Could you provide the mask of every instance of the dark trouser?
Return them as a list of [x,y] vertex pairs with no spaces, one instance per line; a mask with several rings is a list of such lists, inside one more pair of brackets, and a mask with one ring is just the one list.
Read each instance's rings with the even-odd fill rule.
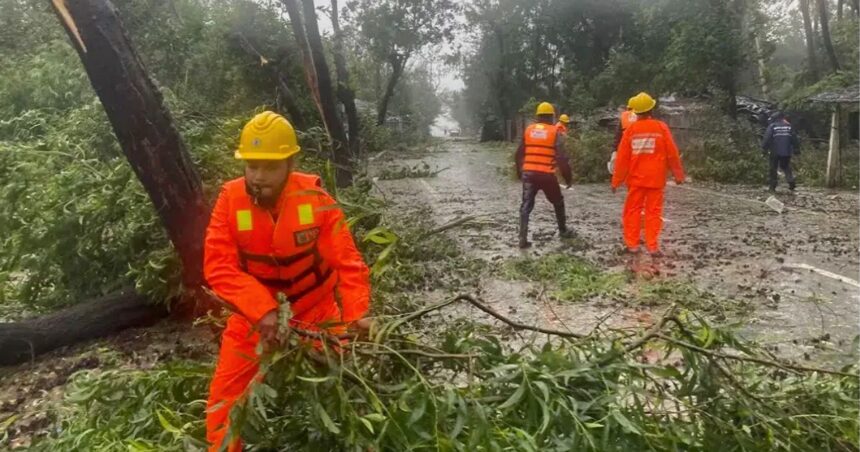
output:
[[783,170],[790,190],[795,188],[795,180],[792,171],[790,161],[791,163],[791,156],[779,156],[772,152],[770,156],[769,181],[769,186],[771,190],[776,188],[778,181],[778,168]]
[[534,207],[536,195],[539,191],[543,191],[547,199],[554,207],[559,229],[562,233],[567,231],[564,200],[555,174],[534,172],[525,172],[522,179],[523,183],[522,202],[520,210],[520,240],[525,242],[527,235],[529,217]]

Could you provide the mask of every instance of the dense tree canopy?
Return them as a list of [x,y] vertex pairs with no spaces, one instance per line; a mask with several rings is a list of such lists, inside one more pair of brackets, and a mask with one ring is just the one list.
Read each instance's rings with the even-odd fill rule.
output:
[[[489,137],[501,137],[502,120],[511,119],[531,98],[550,99],[568,111],[586,113],[596,108],[620,104],[638,91],[711,97],[728,114],[734,113],[734,95],[744,94],[762,97],[766,88],[773,87],[771,101],[782,102],[801,99],[812,92],[806,88],[824,78],[819,88],[857,84],[857,17],[853,12],[835,20],[830,33],[820,27],[811,55],[822,61],[831,53],[822,42],[833,41],[833,55],[844,68],[820,76],[813,63],[804,60],[802,47],[803,25],[794,2],[784,1],[775,4],[753,0],[714,1],[710,0],[619,0],[589,1],[541,0],[472,1],[466,11],[469,30],[462,35],[472,46],[462,56],[465,89],[452,107],[457,120],[471,128],[487,127]],[[835,9],[837,3],[824,0],[809,13],[819,16]]]

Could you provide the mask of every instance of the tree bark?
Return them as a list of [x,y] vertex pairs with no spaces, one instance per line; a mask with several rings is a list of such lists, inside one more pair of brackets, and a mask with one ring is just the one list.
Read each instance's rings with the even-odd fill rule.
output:
[[103,106],[124,154],[150,198],[183,264],[183,276],[186,287],[199,287],[203,281],[202,264],[204,231],[208,220],[208,209],[205,203],[201,180],[158,90],[146,71],[142,62],[132,47],[113,5],[107,0],[52,0],[55,10],[81,59],[91,83]]
[[844,0],[838,0],[837,5],[837,20],[842,20],[843,18]]
[[803,20],[805,39],[806,39],[807,61],[808,70],[813,80],[818,80],[818,70],[816,58],[815,43],[814,33],[809,8],[809,0],[799,0],[799,6]]
[[283,0],[282,3],[287,11],[296,41],[301,53],[303,70],[307,84],[321,117],[323,117],[323,112],[319,97],[319,92],[318,83],[311,52],[304,28],[301,13],[295,0]]
[[829,28],[829,15],[827,7],[827,0],[817,0],[822,36],[824,45],[830,64],[832,71],[835,72],[840,70],[840,66],[833,46]]
[[150,326],[168,314],[165,306],[150,303],[144,297],[130,290],[109,295],[40,317],[15,323],[0,323],[0,365],[11,365],[31,360],[41,354],[60,347],[113,334],[130,327]]
[[[203,242],[208,210],[203,196],[202,183],[161,96],[131,45],[114,7],[108,0],[52,0],[53,8],[64,27],[85,68],[91,83],[103,106],[124,154],[154,205],[168,236],[181,259],[186,296],[190,301],[204,282],[202,271]],[[144,296],[129,291],[106,296],[94,301],[84,301],[75,306],[46,316],[15,323],[0,324],[0,364],[11,364],[25,360],[57,347],[114,333],[128,327],[149,324],[166,315],[165,307],[148,302]],[[194,308],[191,303],[185,303],[184,309]]]
[[396,85],[403,72],[409,55],[395,55],[397,54],[391,56],[389,60],[392,68],[392,72],[387,82],[386,89],[378,107],[377,118],[377,125],[381,126],[385,123],[388,107]]
[[287,10],[301,50],[303,54],[304,68],[310,89],[314,92],[316,101],[332,146],[333,156],[331,160],[335,163],[335,176],[336,184],[341,187],[351,185],[352,181],[351,163],[348,147],[348,142],[342,123],[337,114],[334,91],[319,32],[313,0],[302,0],[305,21],[302,21],[302,15],[295,0],[282,0]]
[[343,35],[339,25],[338,12],[338,4],[337,0],[331,0],[331,18],[334,32],[333,51],[337,75],[337,94],[340,101],[344,106],[345,111],[347,118],[349,146],[351,155],[355,158],[359,156],[360,148],[360,124],[356,106],[354,93],[350,86],[350,80],[343,49]]

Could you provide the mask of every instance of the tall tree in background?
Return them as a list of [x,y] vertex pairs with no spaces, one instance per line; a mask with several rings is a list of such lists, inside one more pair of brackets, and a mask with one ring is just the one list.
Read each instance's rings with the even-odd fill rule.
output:
[[385,123],[390,100],[410,58],[420,49],[429,45],[435,45],[452,38],[455,14],[458,9],[457,4],[452,0],[361,0],[350,7],[356,11],[356,20],[361,34],[368,43],[370,54],[379,63],[387,66],[388,76],[384,92],[377,106],[377,126]]
[[360,144],[359,142],[360,130],[360,125],[357,108],[355,102],[355,94],[351,87],[349,74],[346,61],[344,54],[343,33],[340,27],[339,18],[339,10],[337,0],[331,0],[331,19],[334,33],[332,50],[334,57],[337,75],[337,95],[345,110],[349,134],[349,147],[353,158],[358,157]]
[[291,24],[303,56],[305,74],[309,89],[314,92],[314,97],[324,122],[331,144],[332,148],[336,182],[338,186],[349,186],[352,182],[351,161],[348,140],[343,125],[337,113],[334,90],[325,56],[321,37],[319,31],[313,0],[302,0],[302,13],[296,0],[282,0],[289,16]]
[[805,39],[806,41],[807,63],[808,70],[811,77],[814,81],[818,79],[818,68],[815,47],[815,36],[812,23],[809,2],[811,0],[799,0],[799,7],[803,21]]
[[825,49],[833,72],[839,71],[840,67],[832,41],[829,23],[829,14],[827,4],[827,0],[817,0],[818,12],[820,21],[822,37]]

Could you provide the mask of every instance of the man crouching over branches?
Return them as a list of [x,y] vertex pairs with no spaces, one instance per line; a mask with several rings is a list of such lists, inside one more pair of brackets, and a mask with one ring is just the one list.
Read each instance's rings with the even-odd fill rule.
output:
[[[231,408],[259,372],[258,343],[268,349],[279,344],[278,293],[285,295],[293,315],[288,321],[292,327],[316,331],[325,324],[327,333],[340,334],[350,327],[365,329],[369,323],[365,318],[370,298],[369,273],[346,225],[344,215],[333,198],[322,189],[319,176],[295,172],[295,155],[300,151],[293,126],[283,116],[267,111],[256,116],[244,126],[235,158],[245,160],[245,176],[225,183],[212,213],[205,240],[204,272],[207,281],[216,294],[231,305],[235,313],[228,319],[210,388],[206,420],[207,438],[211,450],[220,450],[225,439]],[[227,447],[229,451],[241,451],[241,441],[236,437]]]

